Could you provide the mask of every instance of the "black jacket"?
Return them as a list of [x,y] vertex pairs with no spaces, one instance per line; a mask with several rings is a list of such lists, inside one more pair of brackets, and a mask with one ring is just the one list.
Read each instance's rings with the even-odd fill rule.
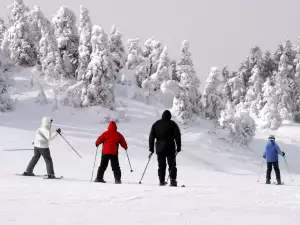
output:
[[[159,120],[154,123],[151,129],[150,135],[149,138],[149,148],[150,152],[154,153],[154,142],[156,147],[156,152],[157,154],[162,153],[172,153],[176,151],[181,151],[181,135],[180,130],[178,126],[175,122],[171,120],[171,115],[170,111],[166,110],[162,115],[162,119]],[[176,148],[175,145],[175,141],[176,143]],[[156,144],[155,142],[155,138],[156,140]]]

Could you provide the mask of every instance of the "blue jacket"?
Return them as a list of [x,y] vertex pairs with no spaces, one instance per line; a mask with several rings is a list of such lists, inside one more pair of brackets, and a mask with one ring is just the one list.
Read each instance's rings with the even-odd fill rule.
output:
[[265,157],[267,162],[274,162],[278,161],[278,154],[282,155],[282,152],[278,144],[276,144],[274,140],[269,140],[265,148],[264,157],[264,159]]

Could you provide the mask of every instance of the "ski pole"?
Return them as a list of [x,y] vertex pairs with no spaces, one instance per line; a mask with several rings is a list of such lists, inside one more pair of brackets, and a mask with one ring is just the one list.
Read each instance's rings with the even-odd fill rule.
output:
[[98,147],[97,147],[95,155],[94,163],[92,173],[91,181],[92,181],[95,167],[96,159],[98,151]]
[[60,132],[59,134],[66,142],[78,156],[82,159],[82,157],[80,155],[74,148],[64,137]]
[[263,169],[264,161],[262,161],[261,168],[260,173],[259,171],[259,176],[257,182],[259,182]]
[[130,161],[129,156],[127,151],[126,149],[126,153],[130,167],[132,173],[133,172]]
[[141,183],[146,171],[150,161],[153,153],[149,156],[149,159],[146,166],[142,176],[139,182],[140,185]]
[[177,150],[174,158],[174,160],[170,169],[168,177],[166,182],[168,182],[168,181],[170,177],[170,175],[176,163],[176,157],[178,153]]
[[290,176],[291,181],[293,182],[293,181],[289,168],[287,161],[285,157],[283,157],[285,161],[287,168],[288,171]]
[[4,149],[4,151],[30,151],[31,150],[32,152],[33,149]]

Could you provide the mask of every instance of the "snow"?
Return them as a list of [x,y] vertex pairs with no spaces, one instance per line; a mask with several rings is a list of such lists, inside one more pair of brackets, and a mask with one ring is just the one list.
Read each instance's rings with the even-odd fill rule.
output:
[[[14,111],[0,114],[0,225],[35,225],[46,224],[57,225],[68,224],[86,225],[97,224],[114,225],[118,224],[127,225],[194,224],[251,225],[255,224],[290,225],[299,224],[300,215],[299,172],[300,125],[285,122],[278,130],[272,131],[286,155],[294,182],[290,180],[284,160],[279,160],[285,186],[264,185],[264,174],[261,169],[263,149],[270,131],[257,131],[253,141],[246,149],[226,143],[210,132],[214,124],[210,121],[199,119],[193,122],[193,126],[188,128],[180,125],[183,143],[182,151],[178,156],[178,185],[186,184],[185,188],[158,187],[156,155],[152,158],[142,184],[138,184],[148,160],[148,137],[152,123],[158,119],[165,108],[161,104],[149,105],[123,94],[132,92],[132,86],[116,85],[115,95],[116,99],[116,112],[110,112],[99,107],[82,108],[60,107],[53,112],[51,101],[55,102],[53,88],[45,83],[43,87],[49,103],[43,106],[34,102],[41,88],[35,83],[31,86],[30,69],[25,69],[19,74],[7,73],[15,79],[16,91],[12,97],[18,99]],[[51,143],[51,152],[54,162],[54,168],[57,176],[64,175],[64,180],[46,180],[36,177],[20,177],[13,174],[23,172],[32,156],[32,151],[9,152],[3,150],[10,148],[30,148],[33,138],[43,116],[51,116],[54,121],[54,129],[60,127],[64,136],[75,148],[84,159],[80,159],[60,136]],[[121,150],[119,155],[123,184],[115,186],[111,168],[106,169],[105,178],[108,183],[104,184],[90,182],[95,154],[94,139],[108,127],[106,118],[118,119],[119,131],[124,134],[129,146],[128,153],[134,170],[131,174],[125,151]],[[45,163],[42,158],[34,170],[36,174],[45,174]],[[100,160],[100,153],[98,153],[94,175],[94,179]],[[261,173],[260,183],[256,182]]]

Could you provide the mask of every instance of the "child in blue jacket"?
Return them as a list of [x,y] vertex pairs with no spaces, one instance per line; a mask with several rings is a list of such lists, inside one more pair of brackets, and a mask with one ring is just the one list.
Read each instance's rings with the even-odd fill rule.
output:
[[281,178],[278,160],[278,155],[282,155],[284,158],[285,154],[283,151],[282,151],[277,143],[275,143],[275,139],[274,135],[270,135],[269,138],[269,140],[265,148],[265,151],[263,157],[266,159],[267,163],[266,182],[266,184],[270,184],[271,182],[271,176],[272,168],[273,166],[275,171],[277,183],[279,186],[281,183]]

